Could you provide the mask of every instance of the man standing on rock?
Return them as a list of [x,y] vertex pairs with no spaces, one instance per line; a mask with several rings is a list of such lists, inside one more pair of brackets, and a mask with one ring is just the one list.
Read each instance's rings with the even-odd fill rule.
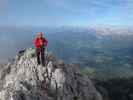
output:
[[45,49],[48,44],[48,42],[43,35],[43,32],[39,32],[38,34],[37,32],[37,36],[34,42],[36,49],[37,59],[38,65],[43,64],[41,65],[45,66]]

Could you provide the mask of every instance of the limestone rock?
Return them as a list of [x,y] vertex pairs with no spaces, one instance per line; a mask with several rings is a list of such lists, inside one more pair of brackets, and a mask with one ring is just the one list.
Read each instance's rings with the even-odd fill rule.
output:
[[19,60],[16,56],[16,60],[12,63],[5,66],[5,69],[2,70],[0,74],[0,100],[102,100],[102,96],[99,93],[95,88],[91,81],[91,80],[88,79],[88,77],[81,75],[80,72],[79,68],[75,65],[71,65],[65,64],[62,60],[58,60],[51,54],[47,54],[46,61],[47,59],[47,65],[45,66],[37,65],[37,62],[35,56],[33,56],[35,52],[33,49],[27,49],[23,54],[19,55]]

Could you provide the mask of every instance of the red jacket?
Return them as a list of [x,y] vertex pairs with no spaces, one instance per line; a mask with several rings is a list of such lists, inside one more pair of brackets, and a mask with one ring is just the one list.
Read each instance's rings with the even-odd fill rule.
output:
[[48,41],[44,38],[36,38],[34,42],[36,48],[39,48],[43,46],[47,46],[48,45]]

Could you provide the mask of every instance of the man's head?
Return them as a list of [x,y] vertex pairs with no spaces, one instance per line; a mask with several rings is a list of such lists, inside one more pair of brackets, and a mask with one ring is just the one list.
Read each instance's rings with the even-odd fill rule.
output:
[[37,35],[38,38],[42,38],[44,33],[42,32],[38,32]]

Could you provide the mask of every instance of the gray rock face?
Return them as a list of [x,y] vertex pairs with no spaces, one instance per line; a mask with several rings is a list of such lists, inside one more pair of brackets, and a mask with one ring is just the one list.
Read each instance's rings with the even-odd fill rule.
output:
[[18,57],[18,55],[15,60],[12,64],[9,64],[1,71],[0,76],[0,100],[102,100],[102,98],[98,91],[96,90],[91,81],[87,77],[80,74],[80,70],[74,65],[69,65],[65,64],[62,60],[57,60],[53,55],[49,54],[47,54],[47,64],[45,67],[37,64],[36,58],[31,56],[31,55],[35,54],[33,49],[27,49],[24,53],[24,54]]

